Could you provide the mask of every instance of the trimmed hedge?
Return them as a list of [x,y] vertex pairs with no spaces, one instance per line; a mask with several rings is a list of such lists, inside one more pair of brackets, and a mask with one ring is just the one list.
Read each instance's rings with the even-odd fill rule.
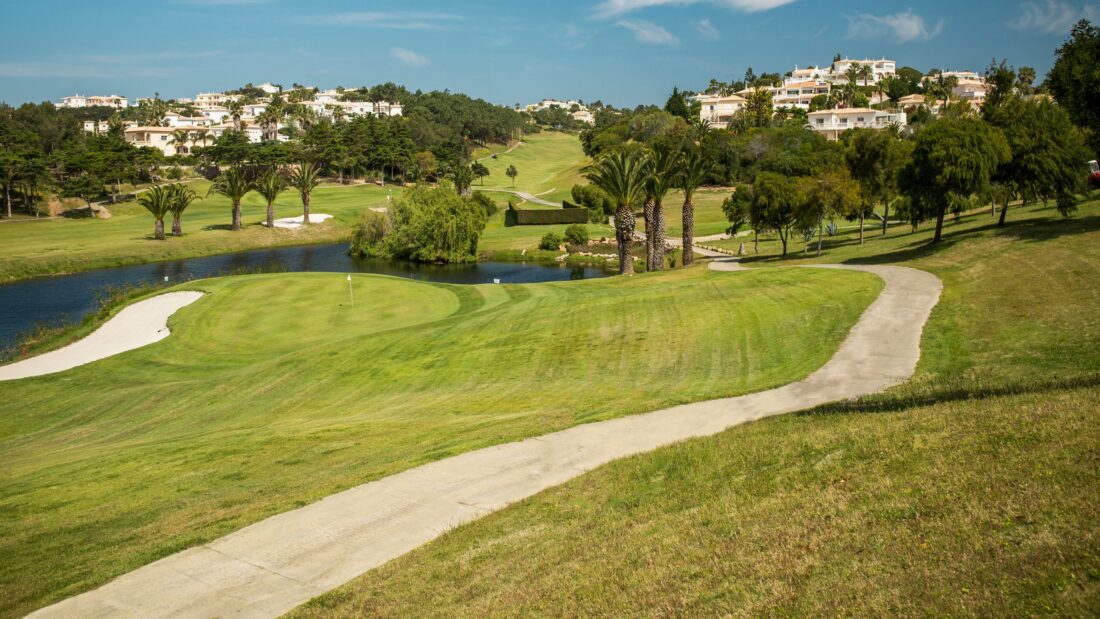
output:
[[509,208],[505,218],[505,226],[526,225],[539,225],[587,223],[588,219],[588,209],[572,207],[559,209],[540,209],[534,210]]

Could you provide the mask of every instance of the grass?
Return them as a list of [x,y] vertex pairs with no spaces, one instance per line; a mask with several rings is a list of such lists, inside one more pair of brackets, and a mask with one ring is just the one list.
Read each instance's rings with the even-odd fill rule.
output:
[[[497,159],[486,158],[481,161],[490,171],[490,175],[484,179],[484,187],[476,183],[474,189],[492,188],[525,191],[551,202],[570,200],[573,185],[586,183],[580,172],[587,161],[578,138],[576,134],[547,131],[525,137],[523,142],[509,152],[499,152]],[[515,180],[515,188],[505,172],[510,165],[515,165],[519,174]]]
[[[312,196],[311,212],[332,214],[335,220],[303,230],[269,230],[259,224],[264,219],[266,205],[258,194],[250,193],[242,203],[245,227],[239,233],[228,230],[231,208],[227,199],[216,196],[197,201],[186,212],[183,221],[184,236],[161,242],[152,239],[153,219],[135,200],[107,206],[113,216],[109,219],[48,219],[13,222],[0,225],[0,243],[5,249],[0,258],[0,281],[34,276],[200,256],[255,248],[341,241],[347,237],[349,226],[365,208],[387,204],[388,191],[400,192],[401,188],[370,185],[340,186],[320,187]],[[301,203],[296,193],[288,191],[276,202],[276,218],[301,215]],[[205,196],[209,183],[196,180],[190,184],[200,196]]]
[[356,276],[356,307],[347,307],[343,274],[268,274],[205,280],[184,286],[209,293],[171,318],[172,336],[159,343],[58,375],[0,384],[0,565],[0,616],[15,616],[93,587],[154,560],[343,489],[457,453],[571,426],[676,404],[764,389],[801,378],[823,364],[882,285],[876,278],[859,273],[774,270],[732,275],[696,268],[634,277],[532,285],[445,286],[377,276]]
[[848,234],[832,241],[825,257],[776,258],[777,242],[766,240],[757,267],[817,261],[904,264],[935,272],[945,283],[944,293],[923,334],[921,359],[915,379],[884,394],[733,428],[719,435],[624,459],[462,527],[297,609],[293,617],[432,616],[748,616],[771,615],[1096,616],[1100,611],[1100,477],[1097,473],[1097,440],[1100,428],[1100,286],[1100,204],[1091,201],[1073,220],[1062,220],[1053,210],[1034,207],[1012,211],[1007,228],[991,227],[988,214],[970,216],[948,227],[943,245],[928,249],[929,230],[870,239],[863,247]]

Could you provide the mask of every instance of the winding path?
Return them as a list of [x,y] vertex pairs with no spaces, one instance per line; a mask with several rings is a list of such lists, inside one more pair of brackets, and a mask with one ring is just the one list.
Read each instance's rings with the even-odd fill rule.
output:
[[508,193],[514,195],[526,201],[541,205],[559,208],[563,206],[561,203],[556,203],[544,200],[530,193],[522,191],[496,188],[485,188],[487,189],[478,188],[478,191]]
[[[932,274],[904,267],[825,265],[818,267],[870,272],[886,281],[880,296],[868,307],[834,356],[822,367],[804,380],[764,392],[691,404],[579,426],[533,438],[461,454],[334,494],[316,503],[269,518],[207,544],[182,551],[124,575],[99,588],[33,613],[33,617],[274,617],[443,534],[447,530],[573,478],[610,461],[688,439],[711,435],[745,422],[873,393],[907,380],[916,369],[923,327],[940,295],[941,282]],[[714,270],[740,270],[739,262],[724,257],[709,264]]]
[[175,312],[199,299],[204,294],[196,291],[183,291],[163,294],[129,305],[85,338],[62,348],[11,364],[0,366],[0,381],[12,380],[60,372],[154,343],[168,336],[167,320]]

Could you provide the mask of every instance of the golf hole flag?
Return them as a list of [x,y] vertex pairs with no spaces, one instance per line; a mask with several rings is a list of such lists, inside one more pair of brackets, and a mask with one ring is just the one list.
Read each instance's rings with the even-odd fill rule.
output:
[[350,273],[347,275],[347,279],[349,286],[349,295],[350,305],[354,307],[354,300],[352,284],[352,277]]

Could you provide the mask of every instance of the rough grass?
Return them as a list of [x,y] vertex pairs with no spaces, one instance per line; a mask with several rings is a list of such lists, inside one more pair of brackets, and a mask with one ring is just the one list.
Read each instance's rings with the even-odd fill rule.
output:
[[160,343],[57,375],[0,384],[0,596],[1,616],[15,616],[95,586],[156,559],[338,491],[449,455],[584,423],[676,404],[770,388],[806,376],[828,359],[882,284],[876,277],[858,273],[781,270],[725,275],[696,268],[634,277],[522,286],[443,286],[375,276],[356,276],[356,307],[346,306],[347,285],[342,274],[284,274],[235,277],[191,283],[209,294],[171,318],[172,336]]
[[[847,237],[837,240],[822,261],[900,263],[931,270],[944,280],[945,291],[925,330],[917,375],[911,382],[875,396],[734,428],[717,436],[689,442],[617,462],[462,527],[296,610],[294,617],[407,616],[799,616],[803,615],[940,616],[1100,615],[1100,451],[1100,283],[1100,208],[1092,202],[1074,220],[1063,220],[1048,208],[1013,211],[1008,228],[989,227],[987,213],[948,227],[946,243],[933,250],[922,245],[929,232],[870,240],[862,248]],[[778,260],[770,240],[759,266],[790,264],[804,259]]]

